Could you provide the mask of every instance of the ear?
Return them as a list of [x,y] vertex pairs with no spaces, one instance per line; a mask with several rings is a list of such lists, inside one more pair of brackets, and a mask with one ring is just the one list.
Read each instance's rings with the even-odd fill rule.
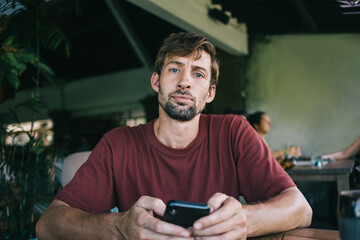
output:
[[154,72],[151,77],[151,85],[154,91],[158,93],[159,91],[159,85],[160,77],[158,73],[156,72]]
[[216,86],[214,85],[212,85],[209,90],[208,95],[206,101],[206,103],[208,103],[212,102],[215,97],[216,90]]

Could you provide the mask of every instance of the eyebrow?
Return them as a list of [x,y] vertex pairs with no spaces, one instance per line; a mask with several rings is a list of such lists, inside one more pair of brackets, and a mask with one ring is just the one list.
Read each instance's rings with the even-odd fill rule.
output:
[[207,74],[208,74],[208,72],[205,68],[198,66],[194,66],[194,69],[202,70],[203,71]]
[[[185,64],[181,62],[177,61],[171,61],[167,63],[166,66],[172,64],[178,65],[180,66],[184,66]],[[201,70],[205,72],[206,74],[208,73],[207,69],[200,66],[194,65],[192,67],[197,70]]]
[[166,66],[172,64],[183,66],[184,66],[184,63],[177,61],[171,61],[167,63]]

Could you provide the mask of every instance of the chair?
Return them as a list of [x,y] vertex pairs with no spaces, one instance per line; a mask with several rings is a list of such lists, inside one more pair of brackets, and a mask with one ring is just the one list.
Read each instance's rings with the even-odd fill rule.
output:
[[[77,171],[86,161],[91,153],[91,151],[86,151],[82,152],[79,152],[71,154],[64,159],[62,167],[62,177],[61,182],[63,187],[69,183],[72,179]],[[114,206],[114,208],[109,211],[111,212],[118,212],[118,208]]]
[[91,151],[86,151],[82,152],[79,152],[71,154],[64,159],[62,167],[62,177],[61,182],[63,187],[69,183],[72,179],[77,171],[86,161],[91,153]]

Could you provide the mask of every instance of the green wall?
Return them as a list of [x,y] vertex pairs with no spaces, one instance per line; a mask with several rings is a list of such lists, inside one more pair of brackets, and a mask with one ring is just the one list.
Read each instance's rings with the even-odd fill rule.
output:
[[280,148],[289,143],[301,146],[304,155],[309,156],[315,153],[326,153],[341,150],[353,142],[360,134],[360,34],[352,34],[332,35],[299,35],[269,36],[253,42],[246,72],[248,83],[246,90],[247,109],[251,112],[262,110],[268,113],[273,123],[271,132],[265,137],[272,149]]

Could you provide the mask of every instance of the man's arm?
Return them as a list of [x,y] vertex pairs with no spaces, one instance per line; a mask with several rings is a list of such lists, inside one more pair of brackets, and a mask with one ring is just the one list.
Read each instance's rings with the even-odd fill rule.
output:
[[[59,200],[54,200],[41,217],[36,226],[37,239],[96,239],[102,236],[108,236],[110,229],[104,228],[102,227],[104,223],[108,223],[112,221],[112,218],[117,218],[113,215],[109,214],[102,214],[92,215],[79,209],[73,208],[64,202]],[[107,224],[107,226],[111,226],[111,224]]]
[[287,189],[275,197],[265,202],[252,205],[247,205],[243,206],[247,219],[247,232],[248,236],[256,236],[293,229],[299,227],[307,227],[311,224],[312,216],[312,209],[301,192],[295,186]]
[[277,196],[265,202],[242,206],[238,200],[223,194],[216,194],[210,199],[208,203],[214,210],[210,215],[199,220],[194,225],[194,232],[195,236],[202,236],[202,239],[207,239],[206,237],[214,236],[225,237],[231,239],[245,239],[248,237],[263,235],[271,233],[284,231],[299,227],[306,227],[310,225],[312,217],[312,210],[301,192],[295,186],[287,189]]
[[120,239],[169,239],[170,235],[174,239],[189,239],[190,232],[181,227],[164,222],[152,216],[153,211],[159,215],[163,215],[166,206],[160,199],[144,196],[139,199],[127,212],[118,213],[90,214],[81,210],[71,207],[63,201],[58,200],[54,200],[49,207],[44,213],[36,225],[36,231],[38,239]]

